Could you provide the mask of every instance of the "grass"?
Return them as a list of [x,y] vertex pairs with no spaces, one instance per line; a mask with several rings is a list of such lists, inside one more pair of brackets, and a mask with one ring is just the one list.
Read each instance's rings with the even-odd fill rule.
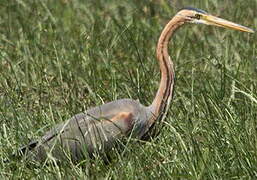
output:
[[[146,143],[130,143],[122,155],[117,155],[111,164],[106,165],[98,158],[91,167],[83,167],[70,164],[66,166],[42,165],[31,167],[21,160],[15,160],[9,163],[2,163],[5,158],[32,139],[36,139],[52,126],[69,118],[75,114],[97,105],[121,98],[139,99],[141,103],[148,105],[152,101],[158,86],[159,78],[159,71],[155,55],[155,49],[159,34],[167,21],[178,11],[169,5],[169,1],[139,0],[89,0],[85,1],[65,0],[43,0],[39,1],[23,0],[1,0],[0,5],[0,149],[0,179],[7,179],[87,179],[221,179],[257,179],[257,58],[256,35],[200,25],[187,25],[178,31],[170,44],[170,54],[176,65],[176,86],[174,99],[165,122],[165,125],[159,136]],[[191,1],[189,5],[203,9],[211,13],[242,24],[257,29],[257,1],[248,0],[228,1],[208,1]],[[180,6],[180,0],[175,5]]]

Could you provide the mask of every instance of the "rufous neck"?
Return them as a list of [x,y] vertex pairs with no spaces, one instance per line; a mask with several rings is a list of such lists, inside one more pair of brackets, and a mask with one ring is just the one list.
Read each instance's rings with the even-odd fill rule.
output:
[[[171,19],[162,32],[157,45],[157,59],[159,63],[161,74],[161,79],[159,87],[151,107],[153,113],[156,118],[159,118],[165,114],[168,108],[173,95],[174,80],[175,76],[173,64],[168,53],[168,45],[171,37],[175,31],[176,30],[182,25],[183,25],[185,21],[182,17],[177,15]],[[153,118],[153,122],[157,119]]]

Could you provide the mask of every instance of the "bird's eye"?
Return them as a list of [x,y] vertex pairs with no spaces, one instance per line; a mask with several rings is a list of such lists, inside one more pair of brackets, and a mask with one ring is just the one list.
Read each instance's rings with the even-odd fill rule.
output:
[[200,20],[201,16],[200,14],[195,14],[195,18],[198,20]]

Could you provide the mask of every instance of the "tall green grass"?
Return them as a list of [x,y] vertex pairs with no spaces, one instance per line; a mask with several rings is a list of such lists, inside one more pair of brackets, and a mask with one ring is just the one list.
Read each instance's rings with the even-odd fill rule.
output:
[[[149,105],[158,87],[159,75],[158,63],[155,59],[155,48],[159,35],[166,22],[179,10],[170,6],[169,1],[143,0],[88,0],[84,1],[74,0],[1,0],[0,5],[0,146],[0,179],[29,179],[33,178],[48,179],[105,179],[253,179],[257,178],[257,41],[257,35],[200,25],[187,25],[178,31],[170,44],[170,53],[176,67],[176,84],[175,95],[164,126],[159,136],[146,143],[132,143],[107,166],[98,158],[91,165],[81,166],[70,164],[63,166],[47,165],[29,166],[22,160],[14,160],[8,163],[2,162],[6,157],[17,150],[19,146],[39,137],[52,126],[69,118],[75,114],[97,105],[121,98],[139,99],[142,104]],[[201,8],[211,13],[253,28],[257,29],[257,0],[221,1],[208,1],[177,2],[175,6],[192,6]]]

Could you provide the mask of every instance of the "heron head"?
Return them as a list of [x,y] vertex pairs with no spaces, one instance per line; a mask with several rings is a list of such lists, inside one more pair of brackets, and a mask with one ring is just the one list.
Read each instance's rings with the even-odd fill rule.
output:
[[233,29],[235,30],[253,33],[255,31],[249,28],[232,22],[224,19],[213,16],[202,10],[194,8],[188,7],[189,8],[184,8],[179,11],[177,15],[182,16],[184,17],[187,22],[201,24],[211,25],[216,26]]

